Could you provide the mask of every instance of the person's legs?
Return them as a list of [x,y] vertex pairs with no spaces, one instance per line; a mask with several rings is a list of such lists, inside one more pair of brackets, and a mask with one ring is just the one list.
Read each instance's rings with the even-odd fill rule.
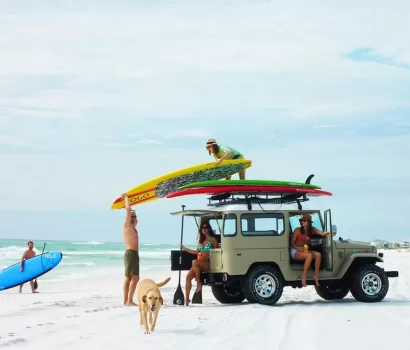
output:
[[186,277],[186,282],[185,286],[186,292],[186,299],[185,303],[187,307],[191,301],[189,298],[190,293],[192,286],[192,279],[195,278],[195,273],[192,267],[187,274]]
[[129,306],[137,306],[137,304],[133,301],[133,297],[135,293],[136,287],[138,283],[139,279],[139,276],[137,275],[132,275],[131,280],[129,287],[128,299],[127,304]]
[[313,277],[317,286],[319,286],[319,271],[322,259],[322,256],[320,252],[312,251],[311,251],[313,259],[315,260],[315,271]]
[[126,305],[128,301],[128,297],[130,284],[131,280],[131,276],[126,276],[124,281],[123,288],[124,305]]
[[200,272],[205,272],[209,271],[210,265],[210,261],[208,260],[194,260],[195,262],[195,273],[197,285],[196,292],[200,292],[201,290]]
[[201,285],[200,280],[200,276],[201,270],[197,259],[196,259],[192,261],[192,268],[195,274],[196,284],[196,292],[199,292],[200,290]]
[[124,255],[125,273],[126,278],[124,282],[124,305],[133,306],[137,305],[133,300],[133,298],[139,278],[139,255],[137,251],[131,250],[126,250]]
[[30,284],[32,291],[32,293],[37,293],[39,292],[35,291],[34,286],[34,280],[30,280]]
[[24,284],[23,282],[21,285],[20,283],[19,292],[20,293],[22,293],[22,289]]
[[304,252],[296,251],[293,258],[296,260],[302,261],[304,260],[305,261],[304,265],[304,269],[301,278],[302,286],[306,286],[307,271],[310,266],[311,265],[313,256],[312,255],[310,252]]

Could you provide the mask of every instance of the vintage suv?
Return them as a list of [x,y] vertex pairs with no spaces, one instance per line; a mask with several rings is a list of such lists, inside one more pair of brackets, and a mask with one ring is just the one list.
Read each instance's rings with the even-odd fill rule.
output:
[[[313,237],[309,249],[322,252],[322,262],[319,275],[320,288],[316,286],[312,277],[314,261],[308,273],[307,284],[314,286],[319,296],[326,300],[342,299],[350,292],[358,302],[378,302],[384,299],[389,289],[389,277],[398,277],[398,271],[386,271],[375,263],[383,263],[383,253],[377,253],[376,247],[369,244],[333,237],[337,227],[331,223],[331,209],[324,211],[323,218],[319,210],[284,209],[281,205],[278,210],[270,210],[255,206],[251,210],[249,205],[228,205],[206,210],[184,210],[170,214],[194,217],[198,225],[207,220],[211,224],[219,243],[219,247],[210,251],[210,272],[200,274],[203,285],[210,285],[214,296],[220,303],[241,303],[245,298],[247,302],[274,305],[281,297],[284,286],[301,287],[301,277],[304,261],[293,260],[290,255],[290,243],[294,229],[299,226],[299,219],[306,212],[312,216],[313,226],[330,234],[324,237]],[[172,250],[171,255],[171,271],[189,270],[196,256],[180,250]],[[181,243],[183,235],[183,218],[182,218]]]

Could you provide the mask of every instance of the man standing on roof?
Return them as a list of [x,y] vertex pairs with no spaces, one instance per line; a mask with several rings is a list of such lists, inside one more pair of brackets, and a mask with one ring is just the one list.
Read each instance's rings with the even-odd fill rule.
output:
[[[240,159],[244,159],[243,154],[237,151],[231,147],[224,145],[218,145],[215,139],[212,138],[207,140],[206,147],[207,151],[208,149],[209,155],[213,154],[213,155],[216,160],[216,164],[217,166],[224,160]],[[245,169],[239,172],[239,178],[244,181],[245,178]],[[232,176],[228,176],[224,179],[230,180]]]

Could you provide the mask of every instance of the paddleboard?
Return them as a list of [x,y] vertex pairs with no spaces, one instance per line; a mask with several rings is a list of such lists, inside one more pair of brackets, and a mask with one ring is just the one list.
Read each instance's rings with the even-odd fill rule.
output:
[[20,271],[20,262],[10,266],[0,272],[0,291],[15,287],[23,283],[25,283],[42,275],[48,272],[56,267],[61,261],[63,256],[61,252],[54,251],[40,254],[32,258],[28,259],[23,262],[23,272]]
[[260,186],[257,185],[253,186],[245,186],[235,185],[231,186],[227,185],[225,186],[208,186],[202,187],[188,188],[174,192],[168,195],[167,194],[167,198],[173,198],[181,196],[197,194],[209,194],[211,195],[223,193],[242,194],[250,194],[250,193],[286,195],[298,193],[299,194],[304,194],[312,196],[331,196],[333,195],[329,192],[314,188],[310,188],[290,186],[266,186],[268,185]]
[[197,182],[180,187],[179,190],[189,188],[197,187],[218,186],[238,186],[236,185],[243,186],[286,186],[299,187],[314,188],[318,189],[322,188],[316,185],[315,185],[298,182],[279,181],[273,180],[257,180],[250,179],[246,180],[225,180],[207,181]]
[[[197,165],[175,171],[150,180],[139,185],[131,189],[126,192],[131,206],[144,203],[161,198],[165,198],[169,194],[177,191],[179,187],[195,182],[221,179],[239,172],[246,169],[252,165],[252,161],[244,159],[236,159],[234,160],[225,160],[216,167],[215,162],[210,162]],[[119,196],[111,206],[111,209],[119,209],[124,208],[124,200]]]

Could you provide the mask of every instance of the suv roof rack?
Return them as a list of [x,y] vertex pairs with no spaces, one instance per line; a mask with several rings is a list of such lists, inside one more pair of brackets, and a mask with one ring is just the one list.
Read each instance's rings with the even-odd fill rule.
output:
[[280,196],[268,193],[255,195],[255,193],[243,194],[241,196],[237,194],[228,193],[224,193],[209,197],[208,200],[209,201],[208,206],[218,207],[223,206],[235,204],[242,204],[248,205],[248,210],[252,210],[252,204],[290,204],[297,203],[299,210],[302,210],[302,206],[301,203],[309,200],[305,194],[289,195],[290,194]]

